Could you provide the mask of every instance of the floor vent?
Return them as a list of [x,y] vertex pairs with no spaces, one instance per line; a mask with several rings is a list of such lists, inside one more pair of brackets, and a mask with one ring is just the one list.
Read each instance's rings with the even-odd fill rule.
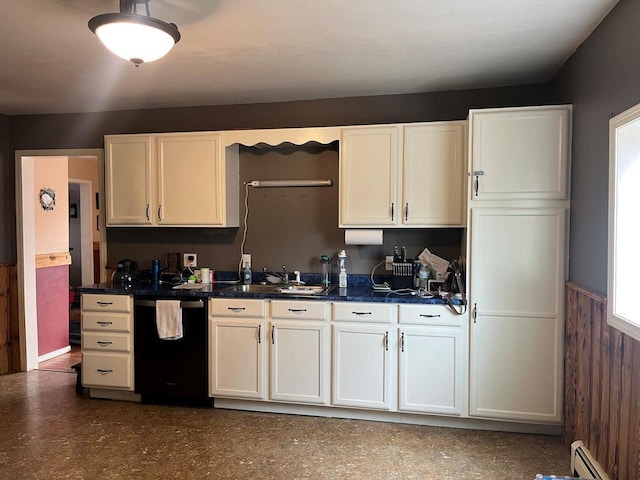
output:
[[577,475],[581,478],[599,480],[610,480],[610,479],[601,466],[591,454],[582,441],[576,441],[571,444],[571,469],[574,475]]

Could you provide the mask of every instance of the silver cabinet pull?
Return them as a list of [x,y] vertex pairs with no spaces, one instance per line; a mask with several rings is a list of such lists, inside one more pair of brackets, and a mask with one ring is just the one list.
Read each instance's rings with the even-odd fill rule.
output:
[[421,314],[418,316],[422,317],[429,318],[438,318],[442,315],[438,314]]
[[477,323],[477,305],[478,304],[474,303],[473,314],[473,322],[474,324]]
[[227,309],[235,313],[238,313],[243,311],[247,309],[244,307],[227,307]]
[[385,332],[385,338],[384,343],[385,347],[385,351],[388,351],[389,344],[388,339],[388,332],[389,331]]
[[162,221],[161,211],[162,207],[162,205],[159,205],[158,207],[158,211],[157,213],[159,222],[160,221]]
[[104,308],[109,306],[113,305],[113,302],[103,302],[99,301],[98,300],[97,305]]
[[108,373],[113,373],[113,369],[97,369],[97,372],[103,375],[110,374]]
[[150,206],[148,203],[146,206],[145,214],[147,221],[150,221]]
[[408,221],[408,203],[406,203],[405,206],[405,221]]
[[102,347],[105,347],[113,344],[113,342],[111,341],[97,341],[97,344]]
[[395,204],[393,203],[391,203],[391,220],[394,221],[395,219]]
[[104,326],[108,326],[113,324],[113,322],[111,321],[97,321],[97,324],[104,327]]
[[405,348],[405,336],[404,332],[402,332],[401,337],[401,352],[404,352]]
[[258,325],[258,344],[262,343],[261,342],[261,325]]
[[271,336],[272,344],[275,344],[274,331],[275,333],[275,326],[272,326],[271,332]]
[[295,313],[303,313],[307,311],[307,309],[299,309],[289,308],[288,311]]
[[366,312],[352,311],[352,314],[360,316],[369,315],[373,314],[371,313],[373,312]]

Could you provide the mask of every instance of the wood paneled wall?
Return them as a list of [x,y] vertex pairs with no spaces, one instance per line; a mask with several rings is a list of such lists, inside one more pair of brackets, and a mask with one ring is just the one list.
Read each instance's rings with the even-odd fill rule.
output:
[[576,440],[583,440],[587,447],[613,480],[640,479],[640,342],[610,327],[606,320],[606,298],[572,283],[567,283],[567,313],[565,339],[565,389],[564,434],[567,445]]
[[18,307],[17,284],[17,270],[15,265],[0,265],[0,375],[10,373],[21,371],[20,358],[19,333]]

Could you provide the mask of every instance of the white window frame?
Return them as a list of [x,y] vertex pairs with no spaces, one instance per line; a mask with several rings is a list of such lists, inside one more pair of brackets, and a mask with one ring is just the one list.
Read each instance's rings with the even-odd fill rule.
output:
[[607,324],[640,341],[640,299],[636,298],[638,293],[637,278],[640,273],[640,257],[637,245],[640,229],[640,217],[634,211],[640,204],[640,104],[639,104],[610,119],[609,138],[609,196],[607,318]]

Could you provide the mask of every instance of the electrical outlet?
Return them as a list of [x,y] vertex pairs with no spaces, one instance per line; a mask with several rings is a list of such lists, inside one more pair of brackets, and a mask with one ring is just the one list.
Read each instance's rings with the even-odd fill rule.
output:
[[391,255],[387,255],[385,261],[385,270],[390,271],[393,269],[392,262],[393,264],[393,256]]
[[242,265],[243,267],[247,264],[251,265],[251,254],[243,254]]
[[190,266],[191,267],[197,267],[197,254],[191,253],[186,253],[184,254],[183,255],[183,266],[186,267]]

